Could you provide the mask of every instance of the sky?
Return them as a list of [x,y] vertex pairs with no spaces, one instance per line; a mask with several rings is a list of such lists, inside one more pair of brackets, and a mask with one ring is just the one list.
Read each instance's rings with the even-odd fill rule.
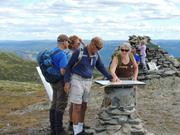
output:
[[152,40],[153,39],[180,39],[180,0],[0,0],[0,40],[42,40],[46,39],[48,40],[52,40],[56,39],[59,34],[63,33],[69,36],[74,34],[79,36],[83,39],[91,39],[92,37],[99,36],[106,40],[127,40],[130,35],[150,36]]

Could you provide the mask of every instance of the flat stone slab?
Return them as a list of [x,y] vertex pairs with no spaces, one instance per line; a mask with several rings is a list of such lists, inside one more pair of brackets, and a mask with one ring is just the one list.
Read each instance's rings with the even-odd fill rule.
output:
[[108,80],[96,80],[95,82],[106,87],[107,86],[117,87],[118,86],[119,87],[126,86],[141,85],[145,85],[145,83],[140,81],[130,80],[122,80],[119,82],[111,82]]

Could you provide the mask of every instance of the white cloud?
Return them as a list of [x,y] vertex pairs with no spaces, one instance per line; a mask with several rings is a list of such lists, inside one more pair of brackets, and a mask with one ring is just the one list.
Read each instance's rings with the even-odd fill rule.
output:
[[[105,39],[127,39],[129,35],[134,34],[142,35],[145,34],[153,36],[153,38],[175,38],[173,37],[180,38],[180,36],[175,33],[180,33],[180,4],[179,0],[154,0],[150,1],[144,0],[80,0],[40,0],[36,1],[34,0],[30,1],[26,0],[25,1],[17,0],[2,0],[0,3],[0,26],[1,34],[0,39],[5,39],[7,38],[23,40],[26,39],[51,39],[56,38],[57,34],[62,33],[66,33],[70,35],[75,34],[82,36],[82,38],[88,38],[97,35],[101,35]],[[175,27],[166,27],[170,25]]]

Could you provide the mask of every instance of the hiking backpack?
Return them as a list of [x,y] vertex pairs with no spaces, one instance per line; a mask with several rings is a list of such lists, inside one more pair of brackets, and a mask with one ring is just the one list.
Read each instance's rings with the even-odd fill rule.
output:
[[[58,82],[61,78],[60,72],[57,69],[56,70],[52,61],[52,56],[53,56],[61,51],[60,49],[59,49],[55,51],[45,50],[40,52],[37,56],[37,61],[43,75],[46,81],[50,83],[54,83]],[[78,65],[81,60],[83,56],[88,57],[83,54],[84,50],[84,48],[81,48],[79,53],[77,62],[73,65],[73,68]],[[98,58],[98,54],[96,54],[96,61]],[[69,52],[65,52],[67,56],[68,53]]]
[[61,78],[60,72],[57,69],[56,70],[52,61],[52,56],[53,56],[61,51],[60,49],[54,51],[52,50],[45,50],[40,52],[37,56],[37,60],[38,64],[40,67],[42,73],[46,81],[50,83],[54,83],[58,82]]

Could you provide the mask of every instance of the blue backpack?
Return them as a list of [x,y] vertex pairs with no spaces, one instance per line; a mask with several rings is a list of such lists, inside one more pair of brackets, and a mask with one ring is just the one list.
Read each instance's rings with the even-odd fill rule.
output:
[[56,69],[55,68],[52,61],[52,56],[60,52],[61,50],[59,49],[55,51],[49,50],[45,50],[40,52],[37,56],[37,60],[38,64],[40,67],[42,73],[45,78],[46,81],[50,83],[57,83],[61,78],[60,72]]

